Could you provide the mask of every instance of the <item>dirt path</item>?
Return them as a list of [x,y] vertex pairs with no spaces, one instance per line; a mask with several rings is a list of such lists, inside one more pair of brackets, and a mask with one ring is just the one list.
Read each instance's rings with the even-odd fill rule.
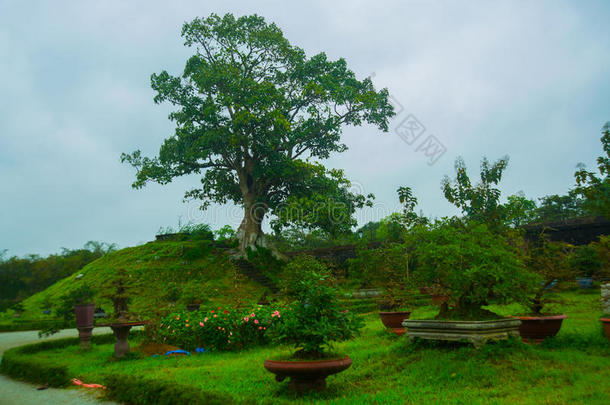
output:
[[[75,388],[65,389],[55,389],[51,388],[40,391],[36,390],[37,386],[30,384],[16,381],[0,374],[0,405],[39,405],[43,404],[54,405],[75,405],[98,404],[102,403],[107,405],[114,404],[113,402],[102,402],[94,397],[94,393],[88,392],[89,390]],[[16,332],[0,333],[0,359],[3,352],[10,348],[36,342],[43,340],[38,338],[38,332],[34,331],[28,331],[26,332]],[[64,330],[53,336],[46,339],[54,339],[66,337],[74,337],[78,336],[78,332],[74,329],[70,330]],[[110,333],[110,328],[97,328],[93,330],[95,334]]]

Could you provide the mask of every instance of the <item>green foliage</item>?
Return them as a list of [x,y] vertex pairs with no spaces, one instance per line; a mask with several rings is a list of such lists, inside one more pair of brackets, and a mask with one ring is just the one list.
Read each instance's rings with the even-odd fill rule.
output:
[[476,318],[484,314],[481,307],[492,302],[525,302],[529,294],[540,280],[537,276],[527,271],[517,252],[516,242],[508,240],[507,237],[491,232],[487,225],[474,223],[461,224],[456,222],[441,221],[430,227],[417,227],[408,235],[407,244],[415,258],[415,274],[423,285],[439,285],[443,293],[449,297],[449,307],[443,306],[439,317]]
[[601,235],[598,242],[593,242],[590,244],[597,252],[598,257],[600,261],[600,265],[599,274],[600,277],[610,277],[610,235],[606,236]]
[[601,215],[610,218],[610,121],[603,126],[601,140],[603,151],[606,156],[600,156],[597,160],[599,175],[593,172],[589,172],[584,168],[580,168],[575,174],[577,186],[574,191],[585,198],[584,206],[587,210],[596,215]]
[[295,275],[287,284],[285,290],[290,298],[295,299],[289,305],[287,311],[282,312],[282,320],[268,329],[273,342],[293,345],[297,350],[294,357],[301,358],[321,358],[332,342],[343,341],[353,338],[362,326],[362,322],[355,314],[342,310],[337,299],[337,291],[332,285],[333,281],[327,269],[321,264],[311,257],[304,256],[295,259],[287,265],[287,271]]
[[357,256],[353,259],[349,259],[349,270],[350,280],[357,280],[362,287],[375,287],[382,289],[382,295],[379,302],[381,309],[390,311],[402,309],[412,301],[412,294],[413,284],[410,276],[412,260],[403,244],[393,243],[375,249],[361,248],[357,250]]
[[101,297],[108,299],[112,302],[114,311],[112,317],[112,319],[120,321],[133,321],[138,320],[138,316],[134,312],[129,310],[129,305],[135,292],[134,281],[132,275],[127,272],[124,268],[119,268],[115,274],[104,283],[101,289]]
[[229,225],[227,224],[222,227],[214,232],[214,233],[219,241],[222,241],[234,239],[236,237],[236,233],[234,229]]
[[598,251],[593,245],[583,245],[575,248],[574,252],[570,259],[570,264],[576,275],[588,277],[597,276],[603,264],[599,256]]
[[[55,310],[56,322],[51,324],[45,323],[41,324],[39,336],[49,336],[58,332],[63,328],[74,322],[75,316],[75,305],[83,305],[92,304],[95,292],[88,284],[84,283],[61,296]],[[47,304],[49,300],[47,297],[45,304]]]
[[539,222],[546,222],[561,221],[586,215],[583,205],[583,199],[576,194],[573,190],[564,196],[556,195],[550,195],[540,198],[540,204],[536,210],[536,220]]
[[480,170],[480,182],[475,185],[473,185],[467,173],[466,166],[462,158],[456,159],[455,164],[456,178],[452,182],[446,175],[442,181],[442,189],[447,200],[462,210],[468,219],[476,222],[485,223],[492,229],[497,229],[504,224],[505,216],[504,209],[500,201],[501,192],[496,186],[502,178],[502,175],[508,164],[508,155],[491,164],[486,158],[482,159]]
[[504,206],[505,213],[508,223],[514,227],[519,227],[532,221],[536,218],[536,202],[526,198],[524,193],[522,191],[518,193],[507,197],[507,202]]
[[258,307],[250,310],[218,307],[212,310],[174,313],[162,319],[155,337],[156,342],[161,343],[175,345],[188,350],[193,350],[198,347],[216,351],[235,350],[268,343],[267,330],[274,324],[279,322],[283,312],[267,307]]
[[327,159],[331,153],[347,150],[340,140],[343,125],[372,124],[387,132],[389,118],[394,115],[387,90],[376,91],[370,79],[358,80],[342,58],[331,62],[323,52],[308,59],[303,50],[290,44],[278,27],[256,15],[235,18],[231,13],[221,16],[213,14],[206,18],[197,18],[183,25],[182,34],[186,46],[194,48],[194,54],[188,59],[182,76],[172,76],[165,71],[151,76],[156,103],[169,102],[178,108],[169,116],[176,124],[175,134],[164,142],[157,157],[143,157],[140,151],[122,155],[122,159],[137,169],[134,188],[142,188],[149,180],[165,185],[180,176],[191,174],[201,175],[201,187],[186,192],[185,198],[200,199],[203,209],[213,202],[223,204],[230,201],[245,208],[245,222],[242,235],[243,247],[255,239],[249,236],[260,231],[260,223],[267,214],[282,215],[278,212],[298,198],[304,198],[318,202],[319,196],[346,197],[348,189],[328,190],[343,182],[341,175],[307,159]]
[[553,242],[548,240],[543,233],[539,237],[527,250],[526,265],[530,271],[539,275],[542,281],[534,294],[527,303],[530,312],[537,315],[541,314],[544,306],[551,302],[547,297],[549,291],[552,284],[559,281],[573,280],[574,272],[570,263],[571,258],[574,248],[572,245],[562,242]]

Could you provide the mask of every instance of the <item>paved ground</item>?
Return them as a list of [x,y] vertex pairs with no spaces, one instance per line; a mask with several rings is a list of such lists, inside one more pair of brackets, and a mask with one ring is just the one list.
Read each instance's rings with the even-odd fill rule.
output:
[[[64,389],[48,389],[40,391],[36,390],[37,386],[21,382],[15,381],[0,374],[0,405],[75,405],[100,404],[101,402],[95,398],[93,393],[86,391],[96,391],[76,388]],[[38,332],[34,331],[28,331],[26,332],[16,332],[0,333],[0,359],[3,352],[10,348],[30,343],[41,341],[38,337]],[[65,337],[74,337],[78,336],[78,332],[74,329],[70,330],[64,330],[46,339],[55,339]],[[93,333],[98,334],[111,332],[109,328],[95,328]],[[102,402],[108,405],[113,404],[113,402]]]

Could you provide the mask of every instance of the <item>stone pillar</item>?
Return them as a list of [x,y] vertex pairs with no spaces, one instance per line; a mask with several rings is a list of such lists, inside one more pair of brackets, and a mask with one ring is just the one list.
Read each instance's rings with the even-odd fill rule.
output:
[[92,336],[92,334],[93,326],[89,327],[77,327],[79,334],[80,344],[81,348],[86,350],[90,348],[90,343]]
[[605,315],[610,315],[610,283],[606,284],[601,285],[601,299],[602,313]]

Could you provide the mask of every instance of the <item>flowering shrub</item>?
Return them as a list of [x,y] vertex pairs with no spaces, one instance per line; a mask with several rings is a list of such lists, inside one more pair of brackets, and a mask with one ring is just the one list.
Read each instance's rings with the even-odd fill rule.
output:
[[213,310],[174,313],[161,320],[157,337],[159,343],[171,344],[189,350],[201,347],[210,350],[228,350],[239,349],[254,345],[259,345],[267,343],[266,333],[269,328],[280,320],[282,315],[279,309],[264,307],[258,307],[248,311],[220,307]]

